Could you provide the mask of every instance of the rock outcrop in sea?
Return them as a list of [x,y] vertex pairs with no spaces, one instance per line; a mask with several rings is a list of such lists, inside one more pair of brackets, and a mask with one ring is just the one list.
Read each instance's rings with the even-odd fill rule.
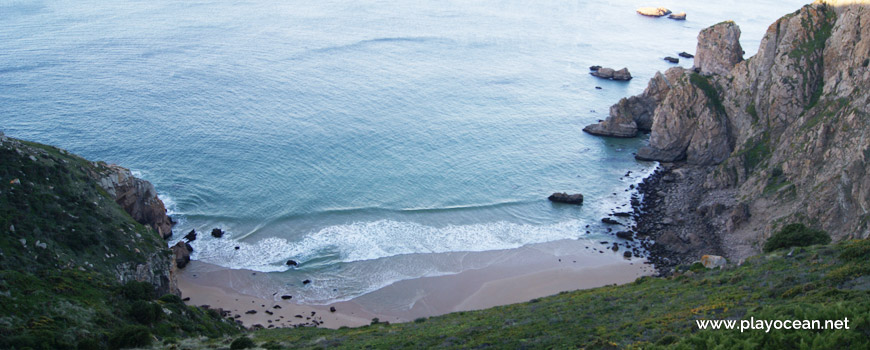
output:
[[610,117],[583,130],[596,135],[630,137],[640,130],[651,130],[649,145],[638,150],[637,158],[663,162],[661,174],[648,197],[657,200],[656,221],[639,224],[639,235],[653,237],[659,246],[696,262],[702,254],[718,254],[735,261],[757,253],[769,235],[786,224],[796,222],[828,231],[834,240],[870,237],[870,136],[870,52],[870,26],[862,25],[870,19],[870,1],[817,1],[779,19],[767,29],[756,56],[743,60],[739,27],[733,22],[722,22],[700,32],[693,70],[672,68],[653,77],[643,94],[622,100],[611,108]]
[[661,17],[673,13],[669,9],[662,7],[641,7],[636,10],[637,13],[644,16],[653,17]]

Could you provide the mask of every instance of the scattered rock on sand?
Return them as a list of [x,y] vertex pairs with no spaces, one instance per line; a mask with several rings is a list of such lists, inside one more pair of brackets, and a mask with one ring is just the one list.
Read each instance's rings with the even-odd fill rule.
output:
[[636,10],[638,14],[651,17],[661,17],[673,13],[669,9],[662,7],[641,7]]
[[331,306],[329,310],[329,311],[334,313],[335,311],[336,313],[336,308],[333,306]]
[[668,56],[669,57],[665,57],[664,60],[669,62],[672,63],[679,63],[679,59],[677,58],[672,57]]
[[686,14],[685,12],[682,12],[678,13],[673,13],[668,16],[668,18],[676,20],[686,20]]
[[283,300],[287,300],[292,299],[292,296],[290,295],[282,295],[281,298]]
[[218,228],[214,228],[211,233],[212,236],[216,238],[221,238],[223,235],[224,233],[225,232]]
[[583,203],[583,195],[578,193],[579,194],[572,194],[570,195],[564,192],[560,193],[554,193],[548,197],[548,200],[555,202],[571,204],[575,204],[579,205]]
[[246,311],[246,314],[255,314],[258,312],[255,310],[250,310]]
[[623,254],[624,257],[627,258],[631,258],[632,256],[632,252],[630,251],[625,251]]

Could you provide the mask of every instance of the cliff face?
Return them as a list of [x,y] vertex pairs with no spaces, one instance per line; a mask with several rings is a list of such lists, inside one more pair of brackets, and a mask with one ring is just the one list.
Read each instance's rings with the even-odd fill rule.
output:
[[132,216],[134,220],[155,230],[162,238],[167,239],[172,235],[173,222],[166,213],[166,209],[163,202],[157,197],[157,193],[153,185],[148,181],[136,178],[132,174],[130,170],[116,165],[108,165],[100,172],[100,186],[108,192],[122,208]]
[[[661,203],[669,203],[665,216],[677,218],[673,224],[659,230],[672,250],[696,254],[720,251],[736,259],[756,253],[772,232],[788,223],[799,222],[828,231],[834,239],[867,238],[870,232],[870,112],[870,1],[818,1],[780,19],[769,27],[755,56],[743,61],[738,28],[733,22],[722,22],[700,33],[694,71],[667,71],[670,88],[660,102],[648,99],[645,109],[653,109],[650,144],[638,151],[637,158],[677,163],[663,165],[672,169],[670,176],[694,186],[673,186],[662,193]],[[603,125],[621,117],[612,115]]]

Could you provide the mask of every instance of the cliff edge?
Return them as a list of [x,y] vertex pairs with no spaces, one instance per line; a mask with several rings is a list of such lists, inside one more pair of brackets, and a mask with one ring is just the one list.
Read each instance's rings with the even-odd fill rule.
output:
[[644,94],[623,100],[613,106],[607,120],[587,127],[591,133],[610,136],[623,136],[651,121],[649,145],[638,150],[636,158],[663,162],[664,170],[657,180],[654,198],[658,209],[644,208],[656,212],[655,222],[647,222],[638,233],[655,239],[659,248],[682,255],[687,261],[698,260],[703,253],[719,253],[738,260],[758,253],[771,233],[792,222],[828,231],[834,240],[870,237],[870,111],[870,5],[870,1],[823,1],[812,3],[776,21],[767,29],[756,55],[744,60],[739,42],[740,30],[734,22],[723,22],[700,32],[694,69],[671,68],[664,74],[655,75]]
[[146,346],[155,339],[176,337],[180,335],[218,335],[235,332],[237,328],[232,321],[222,320],[220,314],[183,305],[176,282],[176,261],[163,238],[170,232],[171,223],[152,185],[146,181],[133,177],[128,169],[89,161],[58,148],[6,137],[0,132],[0,316],[0,348],[68,349],[114,348]]

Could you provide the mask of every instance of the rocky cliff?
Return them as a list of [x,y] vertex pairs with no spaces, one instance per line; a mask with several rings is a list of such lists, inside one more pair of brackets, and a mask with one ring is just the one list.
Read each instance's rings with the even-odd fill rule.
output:
[[[0,152],[3,158],[2,172],[4,195],[0,203],[3,215],[0,220],[9,233],[20,241],[21,248],[28,250],[31,244],[47,252],[54,252],[54,257],[21,262],[26,267],[38,269],[54,260],[56,265],[110,273],[121,283],[133,280],[149,282],[159,294],[171,293],[179,295],[175,274],[175,260],[163,240],[171,234],[171,221],[152,184],[147,181],[133,177],[128,169],[99,162],[91,162],[57,148],[0,136]],[[136,222],[145,226],[135,226]]]
[[184,305],[175,282],[176,262],[163,237],[169,232],[165,211],[152,186],[146,181],[134,178],[127,169],[89,161],[58,148],[6,137],[0,131],[0,316],[0,349],[96,349],[146,346],[154,339],[173,339],[179,336],[216,335],[236,332],[237,328],[231,320],[222,320],[220,314]]
[[793,221],[828,231],[835,240],[869,237],[870,229],[870,100],[870,1],[842,1],[828,0],[815,2],[779,19],[767,29],[757,54],[743,61],[739,27],[732,22],[723,22],[700,32],[694,70],[674,68],[656,76],[642,95],[622,100],[611,108],[611,115],[603,122],[587,127],[591,133],[615,136],[628,136],[651,118],[650,144],[637,151],[637,158],[661,161],[665,169],[654,196],[660,223],[646,225],[660,246],[697,260],[705,252],[721,252],[737,260],[756,253],[772,232]]
[[150,182],[134,177],[130,170],[116,165],[108,165],[101,168],[99,174],[100,186],[107,191],[122,208],[132,216],[134,220],[155,230],[165,240],[171,236],[173,223],[167,212],[163,202],[158,197],[154,186]]

